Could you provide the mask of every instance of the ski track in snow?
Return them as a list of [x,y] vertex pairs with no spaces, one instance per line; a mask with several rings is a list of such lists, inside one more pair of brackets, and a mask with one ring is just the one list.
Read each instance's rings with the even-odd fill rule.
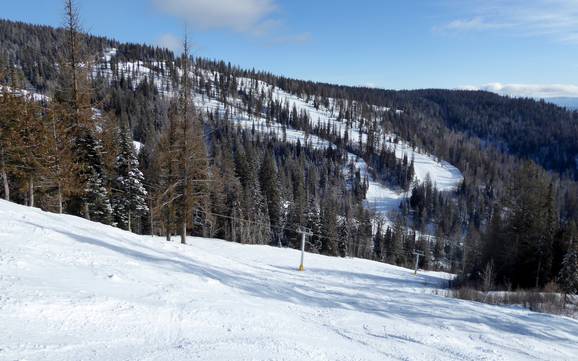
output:
[[0,200],[0,360],[170,360],[530,360],[574,360],[578,352],[578,322],[569,318],[535,313],[520,308],[495,306],[435,296],[433,290],[445,284],[450,276],[444,273],[424,272],[415,277],[410,270],[362,259],[343,259],[306,254],[306,272],[296,272],[299,251],[262,246],[249,246],[208,239],[190,238],[188,247],[149,236],[140,236],[71,216],[52,214]]

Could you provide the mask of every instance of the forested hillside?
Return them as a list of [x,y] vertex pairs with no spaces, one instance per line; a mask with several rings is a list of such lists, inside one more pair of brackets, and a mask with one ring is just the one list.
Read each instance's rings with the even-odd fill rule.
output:
[[[189,235],[216,237],[236,242],[298,247],[297,231],[304,226],[314,231],[307,250],[327,255],[363,257],[401,265],[412,265],[415,250],[422,252],[421,267],[456,271],[477,283],[491,264],[495,282],[521,287],[542,286],[557,279],[564,256],[576,246],[578,211],[578,115],[553,105],[528,99],[511,99],[484,92],[434,90],[396,91],[349,87],[290,79],[185,54],[178,56],[168,50],[144,45],[126,44],[81,33],[72,8],[66,30],[0,20],[0,77],[3,86],[0,98],[0,156],[3,185],[0,194],[6,199],[52,211],[74,214],[144,234]],[[393,192],[393,207],[371,207],[372,187]],[[445,185],[433,166],[455,175]],[[47,95],[40,101],[20,90]]]

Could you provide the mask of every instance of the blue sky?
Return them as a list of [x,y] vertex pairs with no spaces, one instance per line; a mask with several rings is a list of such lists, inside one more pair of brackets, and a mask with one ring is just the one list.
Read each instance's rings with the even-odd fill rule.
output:
[[[182,20],[186,19],[192,26],[190,33],[196,55],[223,60],[249,68],[254,68],[303,79],[351,85],[361,85],[399,89],[435,87],[442,88],[481,88],[507,94],[545,96],[578,96],[578,31],[578,0],[331,0],[97,0],[77,0],[81,12],[83,25],[87,31],[125,41],[163,45],[176,48],[182,32]],[[0,17],[50,25],[61,25],[63,12],[61,0],[35,0],[23,1],[3,0]]]

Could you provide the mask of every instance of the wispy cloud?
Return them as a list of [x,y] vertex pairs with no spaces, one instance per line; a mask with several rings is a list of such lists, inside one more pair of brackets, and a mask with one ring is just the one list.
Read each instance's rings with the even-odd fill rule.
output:
[[511,24],[490,22],[479,16],[468,19],[460,19],[454,20],[444,25],[442,29],[446,30],[469,31],[477,31],[497,29],[503,28],[511,26]]
[[578,97],[578,86],[570,84],[512,84],[490,83],[479,86],[463,86],[459,89],[470,90],[483,90],[496,93],[502,95],[507,95],[515,97],[547,98],[568,97]]
[[308,43],[312,41],[312,35],[308,32],[292,35],[278,36],[271,38],[268,44],[271,45],[300,45]]
[[[192,26],[198,29],[204,30],[225,29],[244,34],[260,40],[267,46],[297,44],[303,44],[308,42],[313,38],[310,32],[304,32],[295,34],[287,33],[284,22],[279,16],[280,8],[276,0],[150,0],[160,11],[186,21]],[[178,49],[173,35],[166,35],[159,39],[159,43],[171,49]]]
[[578,44],[578,0],[474,0],[456,2],[457,11],[463,15],[437,27],[434,30],[453,32],[490,31],[496,31],[517,36],[541,36],[560,42]]
[[204,29],[225,28],[244,33],[255,31],[266,22],[269,21],[271,16],[278,8],[277,4],[272,0],[152,0],[155,5],[161,10],[167,13],[184,19],[190,22],[194,26]]

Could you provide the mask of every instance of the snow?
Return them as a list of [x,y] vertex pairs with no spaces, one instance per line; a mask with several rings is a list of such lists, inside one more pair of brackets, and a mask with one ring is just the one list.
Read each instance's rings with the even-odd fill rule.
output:
[[[444,161],[438,161],[432,156],[418,151],[402,140],[395,143],[391,139],[395,139],[395,135],[389,135],[386,139],[387,146],[394,150],[397,158],[402,160],[405,155],[409,160],[414,159],[414,167],[416,178],[419,182],[424,182],[428,175],[439,191],[452,191],[463,181],[463,175],[456,167]],[[368,166],[364,160],[351,153],[347,153],[349,158],[361,172],[362,177],[367,176],[369,182],[366,197],[367,206],[383,216],[391,223],[392,219],[390,215],[399,210],[399,206],[403,199],[407,198],[408,194],[398,189],[394,189],[375,180],[368,170]],[[236,112],[232,117],[235,123],[246,129],[250,129],[254,126],[256,131],[267,134],[275,134],[278,139],[283,139],[282,125],[274,122],[268,122],[263,118],[250,118],[243,112]],[[295,143],[299,140],[303,144],[309,144],[314,148],[320,149],[337,146],[315,135],[307,134],[303,131],[287,128],[285,132],[285,138],[288,142]],[[286,99],[290,99],[295,105],[298,101],[302,102],[298,108],[305,109],[304,101],[294,96],[287,95]],[[325,113],[325,120],[329,119],[329,115]],[[324,114],[317,110],[317,115]]]
[[110,62],[113,57],[117,55],[117,49],[115,48],[108,48],[104,50],[104,55],[103,60],[106,62]]
[[[387,139],[386,143],[389,148],[395,150],[396,158],[403,159],[404,155],[407,156],[408,160],[414,159],[414,167],[415,175],[418,181],[424,182],[428,175],[439,191],[450,191],[455,190],[458,185],[463,181],[463,176],[460,171],[456,167],[445,161],[438,161],[431,155],[423,153],[411,147],[410,145],[403,141],[396,143]],[[394,139],[395,135],[390,135],[389,139]]]
[[143,146],[143,144],[142,143],[137,141],[133,141],[133,145],[137,155],[139,154]]
[[[358,121],[351,120],[352,128],[346,131],[345,120],[339,120],[335,110],[336,99],[329,99],[329,109],[320,104],[317,109],[313,103],[313,98],[308,102],[303,98],[297,95],[288,93],[279,88],[263,82],[247,78],[239,78],[239,89],[247,92],[252,88],[256,88],[258,93],[272,94],[274,99],[283,104],[288,104],[290,110],[294,107],[300,112],[308,113],[311,125],[324,124],[329,124],[337,129],[342,136],[349,130],[349,137],[355,145],[361,139],[362,143],[366,143],[367,137]],[[433,156],[412,147],[405,141],[396,140],[396,134],[384,133],[375,135],[379,140],[379,145],[383,145],[395,151],[396,158],[401,160],[406,156],[409,160],[414,159],[414,167],[416,179],[420,182],[424,182],[428,175],[439,191],[453,191],[463,180],[463,175],[456,167],[445,161],[436,160]],[[390,213],[398,211],[402,200],[408,196],[405,192],[390,187],[375,180],[367,170],[367,163],[349,152],[349,157],[361,171],[362,176],[368,176],[369,184],[365,204],[391,221]],[[291,134],[287,136],[288,140],[294,142],[298,139],[304,142],[305,133],[297,130],[291,130]],[[269,123],[264,132],[280,134],[281,125],[276,123]],[[315,147],[330,146],[329,142],[319,138],[310,136]],[[386,107],[375,107],[378,113],[392,111]],[[242,126],[249,128],[250,121],[241,121]],[[256,121],[261,124],[266,123],[264,119]],[[395,110],[399,114],[401,110]]]
[[[362,143],[367,142],[367,130],[362,128],[359,115],[349,120],[351,127],[346,129],[346,119],[339,119],[338,103],[356,108],[358,103],[348,104],[347,100],[330,98],[328,108],[320,104],[315,108],[313,96],[308,100],[303,96],[289,93],[273,85],[255,79],[239,77],[237,81],[238,90],[247,93],[252,91],[255,95],[272,93],[272,99],[288,105],[290,111],[295,107],[298,112],[308,114],[311,125],[329,125],[339,131],[342,136],[346,133],[354,145],[361,139]],[[260,116],[248,115],[240,99],[227,98],[227,107],[222,101],[194,92],[193,99],[195,106],[203,112],[211,113],[217,111],[222,117],[227,113],[233,123],[245,129],[252,129],[263,134],[275,134],[277,138],[293,143],[300,142],[317,149],[323,149],[333,145],[328,141],[312,134],[307,134],[302,130],[287,128],[283,131],[283,125]],[[377,129],[378,146],[384,145],[395,151],[395,156],[400,159],[407,155],[408,160],[414,159],[414,168],[417,181],[423,182],[428,175],[440,191],[452,191],[462,182],[463,176],[457,168],[450,164],[411,146],[403,140],[398,140],[396,135]],[[387,220],[391,221],[390,215],[398,210],[401,202],[408,195],[398,189],[392,188],[375,180],[367,170],[367,164],[361,159],[356,159],[355,164],[369,180],[369,186],[366,198],[366,205],[379,213]],[[136,84],[147,77],[152,79],[160,92],[169,97],[175,94],[168,74],[160,74],[154,69],[149,68],[143,61],[136,62],[121,62],[117,65],[120,73],[128,73],[133,75]],[[212,82],[219,73],[202,69],[190,72],[191,79],[201,76],[210,83],[211,92],[219,91]],[[116,49],[107,49],[104,54],[105,64],[101,64],[95,71],[112,77],[112,72],[107,64],[116,53]],[[378,115],[392,111],[398,114],[403,111],[383,107],[373,106]],[[149,64],[158,68],[166,68],[165,64],[154,62]],[[350,159],[357,158],[352,154],[348,154]],[[177,69],[181,76],[182,70]]]
[[578,352],[578,321],[569,318],[535,313],[519,308],[494,306],[437,296],[435,290],[445,284],[450,275],[423,271],[415,277],[410,270],[365,260],[333,258],[310,254],[305,257],[305,272],[296,272],[300,252],[264,246],[250,246],[209,239],[188,238],[189,246],[148,236],[140,236],[71,216],[52,214],[0,200],[0,360],[254,360],[574,360]]
[[368,178],[368,188],[366,194],[366,205],[377,213],[383,215],[387,225],[392,225],[393,215],[399,210],[400,204],[404,198],[408,197],[408,194],[399,190],[396,190],[386,186],[376,181],[369,171],[367,163],[362,159],[353,154],[348,153],[349,161],[354,163],[356,168],[360,170],[360,176]]
[[33,101],[42,102],[46,102],[50,100],[50,98],[42,94],[34,92],[31,92],[27,90],[23,89],[16,89],[8,86],[4,86],[0,85],[0,96],[2,92],[6,92],[11,93],[18,96],[22,96],[26,98],[32,99]]

